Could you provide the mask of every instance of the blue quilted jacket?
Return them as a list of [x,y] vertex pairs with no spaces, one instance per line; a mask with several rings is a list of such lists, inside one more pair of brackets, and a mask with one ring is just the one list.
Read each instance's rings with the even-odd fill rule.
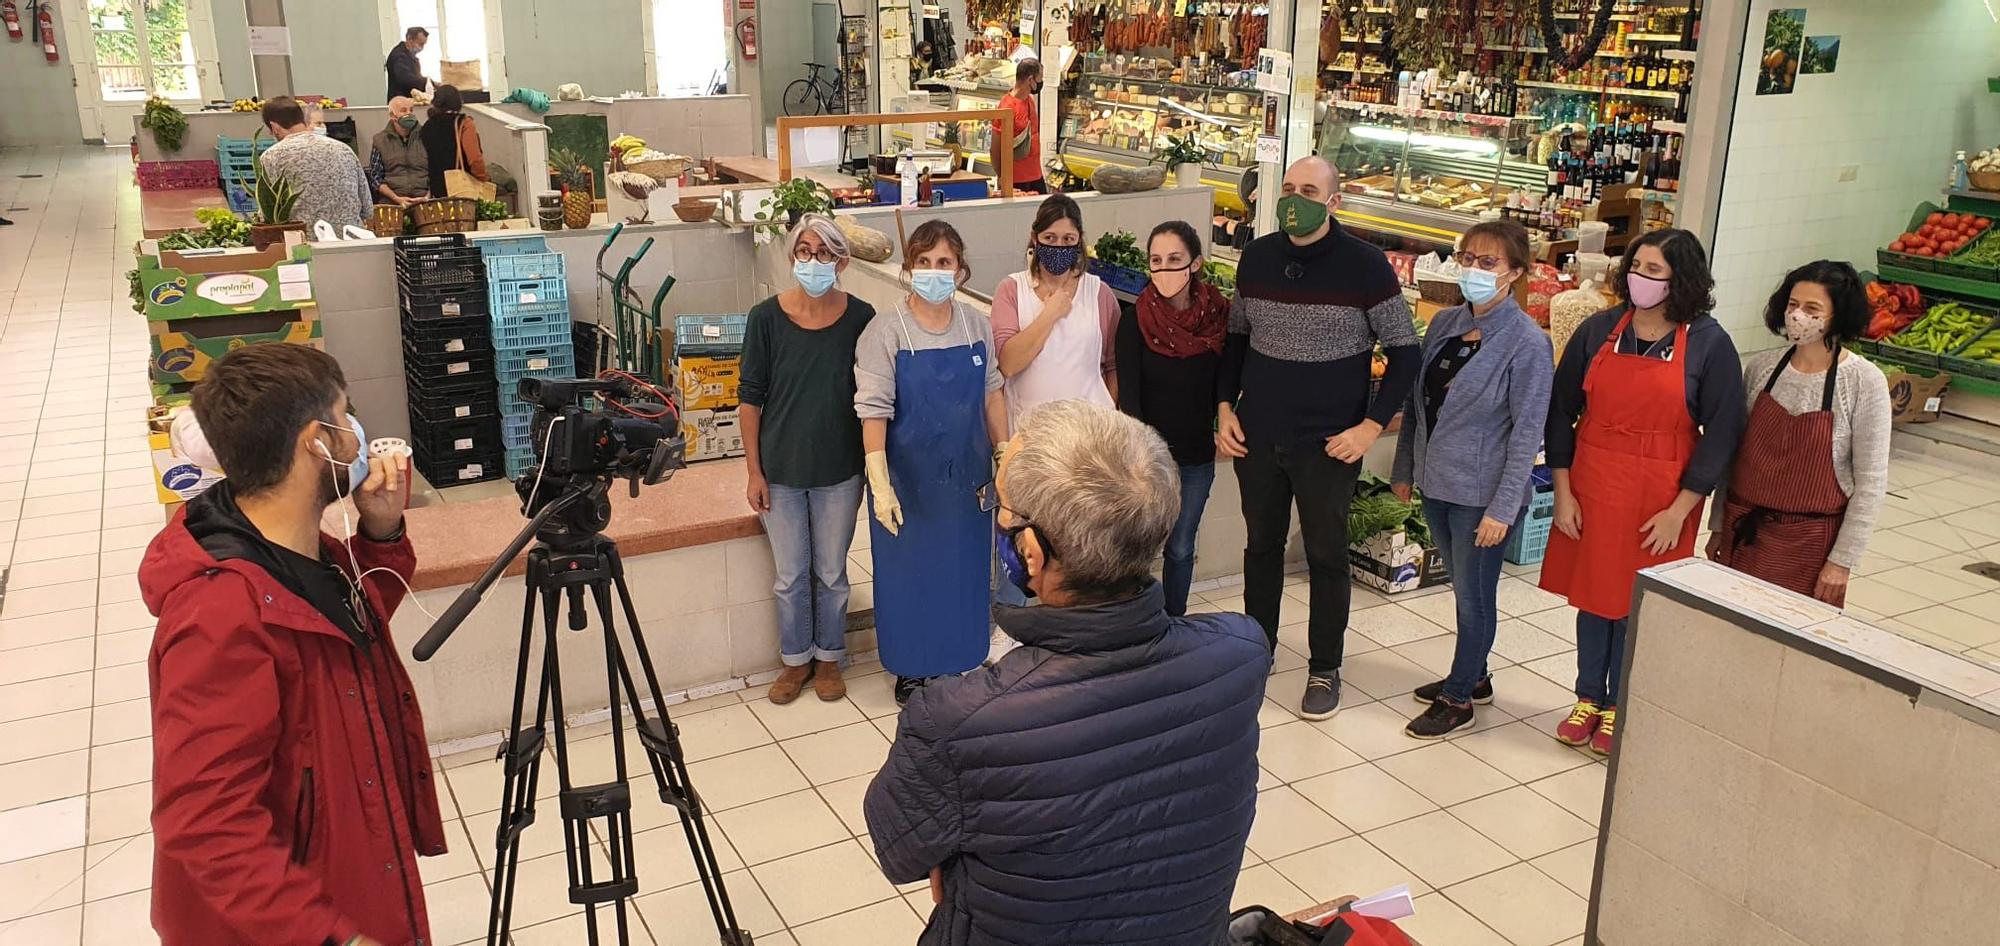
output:
[[920,689],[903,711],[890,757],[866,793],[865,812],[882,869],[893,883],[914,883],[942,865],[945,894],[918,943],[929,946],[1209,946],[1224,941],[1228,910],[1255,808],[1259,708],[1271,659],[1267,640],[1253,620],[1235,613],[1168,618],[1158,583],[1133,598],[1086,608],[995,608],[999,625],[1022,644],[994,666]]

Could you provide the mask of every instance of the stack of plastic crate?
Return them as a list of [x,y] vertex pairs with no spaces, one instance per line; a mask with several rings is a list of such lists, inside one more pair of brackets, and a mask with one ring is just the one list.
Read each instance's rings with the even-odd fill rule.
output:
[[504,473],[498,406],[494,386],[494,354],[490,336],[486,270],[480,251],[459,234],[396,238],[395,249],[413,458],[417,470],[434,486],[440,488],[498,478]]
[[508,476],[517,476],[534,464],[535,450],[531,429],[534,407],[515,396],[519,381],[528,377],[572,378],[576,374],[564,256],[547,250],[545,240],[537,235],[481,242],[485,257],[489,295],[492,301],[491,337],[494,350],[501,419],[501,433]]
[[254,188],[255,161],[273,143],[272,139],[261,137],[255,139],[235,138],[218,134],[217,141],[217,163],[225,196],[231,211],[239,213],[250,213],[254,208],[253,192]]

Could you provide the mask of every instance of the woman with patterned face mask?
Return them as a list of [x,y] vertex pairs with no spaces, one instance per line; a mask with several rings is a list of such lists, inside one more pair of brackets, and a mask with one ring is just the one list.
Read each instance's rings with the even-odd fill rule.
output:
[[861,423],[850,408],[855,392],[854,360],[859,339],[876,314],[873,308],[835,285],[849,263],[848,243],[830,216],[809,213],[792,228],[788,241],[795,285],[750,308],[740,369],[740,415],[745,451],[747,502],[763,521],[773,555],[783,671],[767,693],[773,704],[792,703],[809,680],[819,700],[834,701],[846,696],[841,673],[849,596],[847,557],[862,496]]
[[1147,241],[1151,281],[1138,297],[1133,314],[1118,321],[1115,339],[1119,409],[1158,430],[1179,468],[1181,510],[1165,547],[1162,576],[1168,615],[1185,615],[1194,569],[1195,541],[1215,474],[1213,429],[1216,409],[1214,394],[1228,322],[1230,300],[1203,278],[1202,244],[1194,227],[1183,221],[1169,221],[1154,228]]
[[1791,344],[1761,352],[1746,359],[1743,376],[1748,416],[1725,493],[1718,493],[1707,552],[1715,561],[1836,606],[1843,606],[1849,573],[1860,562],[1885,493],[1892,415],[1885,380],[1879,367],[1841,347],[1864,332],[1870,311],[1860,276],[1847,263],[1821,260],[1793,270],[1769,300],[1764,317],[1768,328]]
[[1113,408],[1116,385],[1115,336],[1120,307],[1109,286],[1088,271],[1081,211],[1074,199],[1058,193],[1043,200],[1031,226],[1028,268],[1004,278],[993,295],[991,314],[1000,370],[1006,378],[1006,398],[1011,427],[1033,407],[1052,401],[1078,399]]
[[963,240],[950,224],[934,219],[914,229],[905,241],[902,277],[910,292],[893,311],[875,319],[863,333],[856,352],[854,409],[861,422],[865,469],[871,504],[875,624],[881,663],[895,678],[895,698],[900,705],[928,679],[978,667],[989,651],[991,558],[994,548],[992,516],[979,497],[990,476],[993,446],[1006,440],[1006,418],[989,323],[958,301],[955,291],[970,274]]
[[1546,457],[1555,485],[1554,523],[1539,585],[1577,607],[1578,702],[1556,731],[1557,740],[1608,754],[1615,734],[1622,654],[1636,571],[1692,555],[1704,500],[1719,484],[1736,449],[1744,415],[1741,364],[1728,333],[1711,315],[1713,282],[1700,242],[1687,230],[1665,229],[1646,234],[1627,248],[1615,287],[1626,303],[1589,317],[1568,340],[1556,371],[1545,438]]

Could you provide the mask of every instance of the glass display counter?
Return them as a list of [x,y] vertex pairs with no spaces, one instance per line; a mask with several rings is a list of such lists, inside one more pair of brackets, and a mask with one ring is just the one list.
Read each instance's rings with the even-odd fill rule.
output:
[[1188,83],[1140,75],[1086,72],[1079,76],[1076,94],[1067,99],[1061,121],[1062,155],[1072,172],[1085,177],[1103,165],[1136,168],[1158,163],[1157,155],[1167,147],[1167,138],[1192,138],[1204,153],[1202,182],[1216,189],[1216,206],[1234,210],[1244,209],[1238,188],[1245,170],[1254,167],[1255,141],[1260,119],[1260,94],[1252,88]]
[[1540,118],[1441,111],[1371,103],[1331,101],[1321,126],[1317,152],[1331,159],[1342,174],[1343,199],[1338,216],[1347,226],[1449,246],[1485,213],[1502,209],[1513,193],[1540,193],[1547,185],[1547,171],[1533,156]]

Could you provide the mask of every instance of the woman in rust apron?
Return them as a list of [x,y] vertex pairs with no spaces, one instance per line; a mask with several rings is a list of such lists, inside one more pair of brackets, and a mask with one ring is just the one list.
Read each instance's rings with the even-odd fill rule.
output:
[[1557,486],[1556,518],[1539,584],[1578,609],[1578,703],[1555,733],[1560,741],[1609,753],[1614,735],[1626,623],[1637,571],[1693,554],[1703,499],[1715,486],[1735,446],[1743,409],[1740,366],[1726,332],[1705,314],[1712,284],[1700,246],[1686,231],[1662,230],[1643,237],[1627,251],[1618,285],[1630,306],[1593,315],[1570,339],[1557,374],[1547,437],[1548,460]]
[[1870,312],[1860,279],[1849,264],[1819,260],[1791,272],[1767,305],[1766,324],[1793,344],[1752,357],[1745,368],[1745,388],[1755,387],[1744,432],[1708,551],[1715,561],[1790,590],[1842,607],[1850,569],[1859,562],[1885,490],[1890,434],[1890,406],[1880,370],[1860,357],[1842,353],[1842,342],[1863,332]]

